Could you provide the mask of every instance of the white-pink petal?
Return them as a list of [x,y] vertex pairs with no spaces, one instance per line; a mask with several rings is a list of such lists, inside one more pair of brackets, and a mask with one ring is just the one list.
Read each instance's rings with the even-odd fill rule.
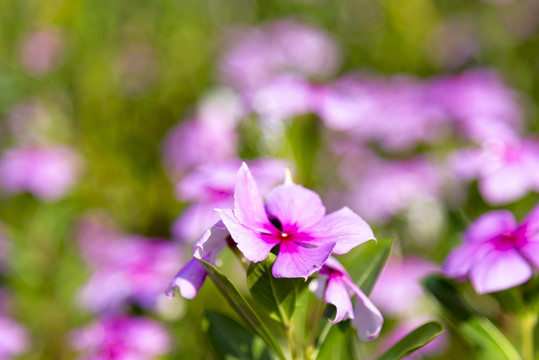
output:
[[334,319],[330,320],[331,323],[336,323],[349,318],[353,319],[354,317],[353,308],[349,292],[340,275],[330,275],[328,280],[324,298],[324,302],[332,304],[336,307],[336,313]]
[[290,240],[281,242],[278,255],[272,269],[273,276],[278,278],[282,277],[291,278],[298,278],[302,277],[306,279],[312,274],[320,269],[330,255],[335,245],[334,242],[317,247],[310,247],[299,245]]
[[243,163],[237,174],[234,196],[234,215],[239,222],[250,229],[260,232],[264,231],[269,223],[264,206],[264,202],[257,185],[247,165]]
[[483,294],[507,289],[521,284],[527,281],[532,276],[532,270],[530,265],[515,248],[508,250],[494,250],[484,257],[473,266],[470,272],[470,281],[478,293]]
[[499,235],[513,231],[517,226],[516,220],[511,212],[506,210],[495,210],[484,214],[475,220],[470,226],[464,235],[464,238],[469,242],[485,242],[490,240]]
[[326,211],[318,194],[297,184],[291,183],[285,183],[274,188],[265,196],[266,200],[266,208],[269,215],[279,220],[283,227],[283,232],[292,231],[300,231],[308,228],[314,225],[324,217]]
[[305,231],[314,238],[312,244],[319,244],[331,242],[336,242],[333,253],[338,255],[347,253],[355,247],[367,241],[375,238],[371,228],[362,218],[347,207],[331,213],[326,216],[311,228]]
[[274,237],[261,235],[261,234],[248,228],[242,224],[236,219],[232,210],[218,210],[219,213],[224,224],[228,230],[232,238],[236,243],[238,248],[247,259],[252,262],[259,262],[265,259],[273,247],[279,243],[278,239]]

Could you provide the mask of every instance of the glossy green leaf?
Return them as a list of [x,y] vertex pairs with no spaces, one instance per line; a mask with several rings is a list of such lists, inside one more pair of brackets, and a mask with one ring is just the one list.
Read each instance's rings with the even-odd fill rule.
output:
[[350,326],[350,321],[343,321],[333,325],[328,324],[328,334],[323,334],[323,340],[319,345],[318,353],[315,360],[331,360],[335,359],[344,360],[355,360],[353,355],[354,353],[351,348],[350,339],[350,335],[356,337]]
[[377,359],[380,360],[397,360],[409,355],[421,348],[427,344],[443,332],[444,330],[443,326],[437,322],[429,322],[417,328],[404,337]]
[[301,292],[306,289],[308,282],[301,278],[275,278],[272,274],[272,267],[276,257],[274,254],[270,253],[264,261],[257,263],[252,263],[247,272],[247,284],[253,298],[261,305],[267,309],[270,316],[276,320],[284,324],[288,323],[294,311],[296,300]]
[[199,260],[217,288],[225,298],[229,304],[254,332],[263,339],[266,344],[278,355],[280,359],[285,359],[284,355],[277,341],[273,335],[247,302],[243,296],[229,279],[218,269],[211,264],[203,260]]
[[211,343],[214,348],[217,359],[222,360],[271,360],[270,351],[264,342],[258,337],[254,335],[235,320],[227,316],[213,312],[207,312],[207,318],[209,322],[208,335]]
[[358,249],[358,253],[354,257],[354,261],[348,266],[349,272],[353,279],[357,279],[356,283],[363,291],[367,295],[369,295],[373,288],[389,256],[393,241],[393,239],[381,239],[377,241],[370,241],[359,246]]
[[518,360],[522,359],[519,354],[509,340],[485,317],[470,308],[460,295],[458,290],[451,281],[439,275],[433,275],[428,277],[424,281],[424,286],[438,301],[456,322],[457,327],[465,337],[469,339],[475,344],[481,347],[493,359]]

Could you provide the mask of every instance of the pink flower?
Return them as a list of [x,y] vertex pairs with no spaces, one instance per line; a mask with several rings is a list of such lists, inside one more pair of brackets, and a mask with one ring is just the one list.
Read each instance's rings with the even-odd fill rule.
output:
[[320,198],[316,193],[292,182],[290,178],[286,179],[285,183],[276,187],[266,194],[266,205],[246,164],[243,165],[238,172],[235,189],[235,200],[234,209],[224,209],[218,210],[222,220],[239,249],[250,262],[258,262],[264,260],[273,248],[279,244],[279,250],[272,271],[275,277],[307,277],[321,268],[331,253],[340,254],[346,253],[356,246],[374,237],[372,230],[363,219],[346,207],[327,215]]
[[401,258],[390,257],[383,269],[371,294],[372,301],[376,303],[385,314],[393,316],[410,314],[418,310],[418,306],[421,306],[421,300],[424,296],[423,290],[420,284],[421,279],[426,276],[437,271],[437,267],[433,264],[422,259],[415,257],[408,256]]
[[[356,328],[361,339],[366,340],[371,340],[378,337],[383,323],[383,317],[377,308],[353,281],[342,265],[335,259],[330,257],[322,267],[320,271],[322,277],[315,282],[315,292],[325,289],[323,296],[325,302],[336,306],[336,314],[334,319],[330,320],[333,323],[348,319],[352,319],[353,323]],[[356,300],[355,305],[352,305],[350,293],[356,296]]]
[[457,151],[450,159],[451,165],[460,179],[467,180],[478,178],[479,190],[486,201],[493,205],[501,205],[517,200],[532,190],[539,191],[539,142],[530,140],[510,141],[487,141],[482,148],[470,148]]
[[364,141],[375,141],[389,151],[399,151],[411,149],[419,142],[432,142],[439,139],[444,133],[446,125],[443,109],[430,100],[429,87],[424,83],[412,78],[401,76],[397,76],[385,79],[349,75],[328,86],[322,87],[318,90],[317,112],[328,127],[335,130],[345,130]]
[[167,353],[171,347],[169,336],[161,324],[153,320],[140,317],[117,316],[113,317],[105,317],[84,328],[76,330],[72,334],[72,343],[74,348],[83,354],[77,358],[83,360],[130,360],[134,359],[141,360],[147,360],[154,359]]
[[182,253],[177,244],[161,239],[146,238],[137,236],[127,236],[116,233],[101,224],[93,224],[95,229],[88,229],[92,224],[87,224],[80,240],[86,258],[95,268],[94,272],[79,294],[79,298],[82,306],[94,312],[115,311],[122,307],[129,301],[136,301],[139,305],[149,308],[154,306],[159,296],[166,287],[169,280],[174,274],[178,266],[182,261]]
[[29,346],[29,341],[27,332],[22,326],[13,320],[3,315],[0,315],[0,359],[11,359],[20,355],[27,351]]
[[519,132],[515,130],[522,124],[522,115],[517,99],[516,94],[503,83],[496,72],[488,70],[472,70],[459,75],[443,77],[433,82],[431,89],[432,100],[442,106],[450,117],[454,118],[457,129],[466,136],[477,141],[483,141],[493,139],[505,139]]
[[[179,200],[194,203],[183,211],[174,223],[172,231],[175,237],[181,241],[190,243],[213,224],[219,220],[219,215],[213,209],[233,206],[234,187],[237,170],[241,164],[241,159],[229,159],[216,164],[210,164],[199,166],[181,179],[176,186],[176,196]],[[286,162],[277,159],[261,158],[248,162],[255,178],[265,192],[276,184],[281,178],[281,170],[286,166]]]
[[186,120],[174,127],[168,134],[165,140],[163,150],[164,161],[166,165],[172,172],[174,179],[187,171],[199,165],[215,163],[234,157],[236,153],[237,134],[233,128],[202,119],[196,118]]
[[313,108],[313,102],[312,91],[310,83],[301,77],[288,75],[282,75],[273,77],[246,94],[247,101],[251,109],[263,120],[282,120],[301,115],[311,112]]
[[470,226],[464,235],[465,242],[450,253],[444,265],[444,271],[448,277],[461,278],[468,277],[478,293],[487,293],[507,289],[523,283],[530,279],[533,272],[532,267],[539,268],[539,207],[535,207],[523,222],[519,226],[510,212],[506,210],[497,210],[491,211],[481,216],[474,222]]
[[340,63],[338,48],[328,34],[322,31],[303,24],[289,20],[270,23],[258,28],[235,29],[228,38],[228,50],[221,61],[221,71],[226,83],[244,90],[251,89],[265,82],[275,75],[283,72],[301,75],[320,77],[326,76],[334,72]]
[[41,199],[47,201],[52,201],[60,199],[74,184],[79,176],[81,165],[81,160],[77,153],[70,148],[62,146],[49,146],[45,147],[24,147],[8,149],[0,159],[0,186],[9,193],[17,193],[27,191],[32,193]]
[[425,160],[418,158],[404,161],[381,162],[373,163],[363,174],[352,189],[354,209],[364,216],[369,220],[381,223],[389,221],[394,216],[408,207],[414,202],[437,198],[440,190],[441,180],[436,168],[430,163]]
[[63,49],[63,42],[57,31],[50,28],[46,28],[34,32],[28,35],[23,42],[20,51],[21,62],[27,72],[32,75],[42,75],[50,71],[59,65]]

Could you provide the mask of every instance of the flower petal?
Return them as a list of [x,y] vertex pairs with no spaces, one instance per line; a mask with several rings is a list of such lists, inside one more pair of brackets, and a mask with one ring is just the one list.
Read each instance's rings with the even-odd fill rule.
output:
[[492,251],[477,263],[474,265],[470,272],[470,279],[477,292],[481,294],[503,290],[519,285],[527,281],[532,276],[532,269],[528,262],[514,249],[499,251],[501,250],[495,250]]
[[343,281],[340,275],[330,275],[328,280],[324,298],[324,302],[332,304],[336,307],[336,313],[334,319],[329,322],[334,323],[350,318],[354,319],[354,316],[352,304],[348,290]]
[[528,243],[523,246],[519,249],[520,253],[524,255],[527,260],[537,269],[539,269],[539,241],[529,241]]
[[167,295],[173,294],[173,289],[178,288],[182,297],[188,299],[192,299],[195,297],[205,281],[207,274],[206,272],[200,263],[197,258],[192,258],[178,273],[171,282],[167,291]]
[[480,179],[478,184],[481,194],[488,203],[492,205],[498,205],[510,203],[522,197],[533,188],[533,182],[530,170],[522,166],[510,166],[506,165],[485,176]]
[[353,290],[357,298],[354,307],[354,316],[353,323],[357,330],[359,336],[362,340],[367,341],[377,338],[381,330],[384,321],[381,313],[365,294],[356,286]]
[[313,239],[308,244],[321,244],[331,242],[337,242],[333,252],[335,254],[345,254],[358,245],[371,239],[375,239],[372,229],[363,219],[347,207],[331,213],[326,216],[315,225],[309,229],[305,230]]
[[266,231],[268,225],[271,225],[267,217],[264,206],[263,199],[258,189],[258,187],[247,165],[243,163],[238,172],[236,180],[234,199],[234,215],[238,222],[253,230],[261,232]]
[[325,244],[318,247],[306,247],[298,244],[293,241],[283,241],[280,245],[280,249],[272,269],[273,276],[278,278],[282,277],[291,278],[297,278],[302,277],[306,279],[323,265],[330,255],[336,243]]
[[266,200],[266,207],[270,217],[274,217],[278,219],[283,227],[283,232],[295,232],[310,227],[315,224],[323,218],[326,211],[319,196],[314,192],[299,185],[292,183],[285,183],[274,188],[265,196]]
[[258,262],[265,259],[273,247],[279,243],[279,239],[269,236],[260,234],[241,224],[234,216],[233,210],[218,210],[219,213],[224,224],[230,233],[231,237],[236,243],[238,248],[247,259],[252,262]]
[[504,210],[495,210],[484,214],[474,221],[464,235],[465,239],[470,242],[485,242],[492,239],[497,236],[508,232],[512,232],[517,226],[516,220],[510,211]]
[[465,243],[453,250],[446,259],[443,268],[444,274],[449,277],[456,278],[464,277],[467,275],[474,264],[490,252],[495,247],[490,243]]
[[202,259],[202,258],[215,256],[226,244],[226,239],[229,233],[224,225],[222,221],[217,221],[210,229],[206,230],[196,243],[192,246],[192,253],[195,258]]

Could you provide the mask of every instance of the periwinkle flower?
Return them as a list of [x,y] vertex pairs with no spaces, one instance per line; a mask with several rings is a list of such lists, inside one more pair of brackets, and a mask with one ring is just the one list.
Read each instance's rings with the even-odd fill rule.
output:
[[369,220],[381,223],[387,222],[393,217],[416,201],[423,201],[438,198],[441,185],[441,179],[435,166],[426,160],[421,158],[406,160],[384,162],[380,161],[372,163],[370,168],[364,172],[352,189],[353,205],[357,211]]
[[531,190],[539,191],[539,142],[526,139],[509,141],[495,140],[485,142],[482,148],[469,148],[457,151],[450,159],[451,165],[460,179],[467,180],[478,178],[478,184],[481,194],[489,204],[498,205],[509,203],[522,197]]
[[446,76],[432,82],[431,91],[432,101],[437,103],[444,108],[448,115],[454,119],[458,130],[467,137],[477,141],[482,141],[499,138],[504,138],[518,131],[514,131],[522,124],[522,115],[516,94],[502,82],[497,73],[484,69],[478,69],[463,73],[457,76]]
[[21,46],[20,52],[21,62],[25,70],[32,75],[42,75],[52,70],[59,65],[63,50],[63,41],[58,32],[52,28],[44,28],[33,32],[25,38]]
[[141,317],[119,316],[112,317],[104,317],[85,327],[74,331],[72,334],[72,344],[75,350],[81,353],[77,359],[84,360],[130,360],[135,359],[146,360],[155,359],[167,353],[171,349],[170,337],[160,323],[150,319]]
[[469,278],[476,291],[481,294],[504,290],[521,284],[530,279],[533,273],[533,268],[539,268],[539,207],[535,207],[519,226],[511,212],[504,210],[496,210],[485,213],[473,222],[464,234],[465,242],[450,253],[444,264],[444,271],[447,276],[457,278]]
[[277,257],[272,269],[273,277],[308,277],[323,265],[331,253],[338,254],[346,253],[356,246],[374,237],[372,230],[363,219],[346,207],[327,215],[320,198],[316,193],[292,182],[288,175],[283,184],[272,189],[265,197],[265,204],[251,173],[244,163],[237,174],[234,209],[222,209],[218,210],[224,224],[243,255],[251,262],[259,262],[265,259],[274,247],[279,246]]
[[247,93],[247,101],[251,109],[261,117],[262,121],[275,120],[282,120],[311,112],[313,108],[313,100],[311,84],[301,77],[289,75],[283,75],[274,77]]
[[428,275],[439,271],[435,265],[427,261],[417,257],[411,256],[405,256],[401,257],[391,257],[384,267],[370,296],[373,301],[382,311],[385,315],[398,316],[403,316],[416,313],[421,305],[421,301],[424,297],[424,293],[420,283],[421,279]]
[[73,149],[63,146],[29,146],[7,149],[0,159],[0,185],[6,192],[13,193],[18,193],[27,191],[39,198],[46,201],[53,201],[62,198],[78,179],[81,167],[81,160],[79,156]]
[[3,315],[0,315],[0,359],[4,360],[8,360],[19,356],[28,350],[29,344],[28,334],[23,327],[12,319]]
[[443,110],[439,105],[431,101],[428,84],[409,77],[397,76],[385,79],[373,77],[348,75],[330,85],[319,87],[316,104],[317,112],[329,128],[336,130],[346,130],[356,138],[365,141],[375,141],[388,151],[399,151],[412,149],[418,142],[432,142],[442,137],[446,126],[446,121]]
[[[371,340],[378,337],[383,324],[383,318],[380,312],[376,307],[355,283],[350,277],[345,268],[335,259],[330,256],[319,272],[322,278],[316,279],[313,287],[316,293],[322,297],[326,303],[334,305],[336,309],[336,313],[334,318],[330,320],[333,324],[347,319],[351,319],[358,332],[361,339],[366,340]],[[350,293],[355,297],[355,303],[353,306]]]
[[203,164],[217,163],[226,159],[234,158],[236,151],[237,135],[233,127],[201,118],[194,118],[185,120],[174,127],[168,134],[164,141],[163,154],[165,164],[171,171],[174,178],[178,177],[191,169]]
[[[94,312],[115,312],[130,300],[146,308],[153,308],[160,295],[177,268],[178,264],[182,262],[182,254],[177,244],[161,239],[148,238],[137,236],[127,236],[115,233],[101,224],[86,224],[81,241],[81,245],[84,250],[83,254],[89,263],[94,266],[94,272],[79,294],[79,298],[82,306]],[[92,225],[97,227],[93,229],[87,229]]]
[[263,83],[275,75],[284,72],[308,76],[321,77],[334,73],[340,62],[339,50],[329,35],[321,30],[294,21],[286,20],[267,24],[257,28],[238,29],[238,31],[232,31],[228,39],[227,50],[221,62],[221,71],[226,82],[237,88],[244,90],[251,89]]

